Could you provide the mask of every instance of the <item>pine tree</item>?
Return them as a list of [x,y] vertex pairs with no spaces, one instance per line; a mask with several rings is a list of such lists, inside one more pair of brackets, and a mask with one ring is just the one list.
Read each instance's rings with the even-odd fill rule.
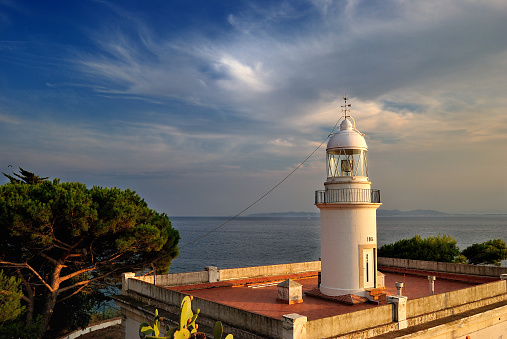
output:
[[34,174],[34,173],[27,171],[20,167],[19,166],[19,170],[20,174],[14,173],[13,174],[14,176],[2,172],[10,181],[12,183],[21,183],[30,184],[32,185],[41,183],[50,177],[42,177]]
[[21,305],[21,300],[23,296],[22,290],[20,284],[21,284],[21,280],[14,277],[10,277],[4,274],[3,269],[0,272],[0,325],[7,321],[16,319],[20,315],[25,311],[25,307]]
[[[158,213],[147,206],[146,202],[133,191],[114,188],[93,187],[89,189],[83,183],[62,183],[57,179],[32,185],[22,182],[0,185],[0,265],[21,277],[27,310],[27,318],[35,320],[37,314],[42,315],[42,333],[46,332],[57,302],[61,302],[84,292],[88,289],[99,290],[104,284],[118,279],[122,272],[135,271],[153,265],[161,272],[167,272],[172,259],[178,255],[179,233],[172,227],[167,215]],[[48,337],[56,333],[46,333]]]

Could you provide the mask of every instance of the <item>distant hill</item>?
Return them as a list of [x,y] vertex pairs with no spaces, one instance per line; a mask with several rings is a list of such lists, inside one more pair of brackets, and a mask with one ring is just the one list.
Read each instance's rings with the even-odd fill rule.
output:
[[284,212],[282,213],[263,213],[249,214],[248,217],[257,217],[276,218],[319,218],[321,213],[317,212]]
[[[398,216],[402,217],[417,217],[424,216],[428,217],[435,216],[444,216],[451,215],[446,213],[433,210],[424,210],[420,209],[408,211],[393,210],[389,210],[379,209],[377,212],[377,216],[382,217],[394,217]],[[283,218],[320,218],[320,212],[283,212],[281,213],[261,213],[249,214],[248,217]]]
[[377,216],[390,216],[388,217],[397,216],[405,216],[409,217],[411,216],[415,217],[420,216],[443,216],[450,215],[446,213],[433,210],[424,210],[420,209],[408,211],[392,210],[388,210],[378,209],[377,212]]

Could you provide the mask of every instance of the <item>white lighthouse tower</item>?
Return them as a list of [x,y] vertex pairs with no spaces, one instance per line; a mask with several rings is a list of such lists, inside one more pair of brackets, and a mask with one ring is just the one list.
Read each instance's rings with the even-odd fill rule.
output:
[[353,118],[347,114],[351,110],[345,96],[344,114],[339,131],[332,136],[327,144],[326,155],[327,179],[324,185],[326,190],[316,191],[315,198],[315,205],[320,209],[321,227],[321,276],[320,293],[330,296],[335,296],[351,294],[362,296],[368,296],[366,290],[380,287],[377,277],[377,247],[376,210],[380,205],[380,191],[371,189],[371,184],[368,179],[367,152],[368,148],[363,134],[357,130]]

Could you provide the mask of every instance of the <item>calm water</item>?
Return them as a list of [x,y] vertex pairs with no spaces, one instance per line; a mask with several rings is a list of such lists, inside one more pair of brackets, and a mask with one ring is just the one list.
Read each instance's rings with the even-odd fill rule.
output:
[[[180,256],[172,262],[170,273],[204,270],[204,266],[215,266],[219,268],[229,268],[287,263],[318,260],[320,256],[320,218],[256,218],[244,217],[236,219],[209,235],[190,245],[185,245],[225,222],[229,218],[189,217],[170,217],[172,224],[180,233]],[[458,245],[462,250],[474,243],[478,243],[497,238],[507,241],[507,215],[490,215],[484,216],[409,217],[377,217],[378,246],[419,235],[423,237],[446,234],[456,239]],[[507,261],[503,261],[502,266],[507,266]]]

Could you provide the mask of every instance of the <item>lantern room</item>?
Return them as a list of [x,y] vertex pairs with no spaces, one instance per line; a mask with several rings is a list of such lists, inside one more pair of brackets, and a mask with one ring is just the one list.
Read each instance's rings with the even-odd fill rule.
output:
[[355,127],[355,122],[351,116],[346,116],[340,125],[340,131],[332,136],[328,143],[326,153],[327,157],[326,161],[327,165],[327,179],[342,177],[368,177],[367,160],[367,145],[364,138],[364,134],[360,133]]

